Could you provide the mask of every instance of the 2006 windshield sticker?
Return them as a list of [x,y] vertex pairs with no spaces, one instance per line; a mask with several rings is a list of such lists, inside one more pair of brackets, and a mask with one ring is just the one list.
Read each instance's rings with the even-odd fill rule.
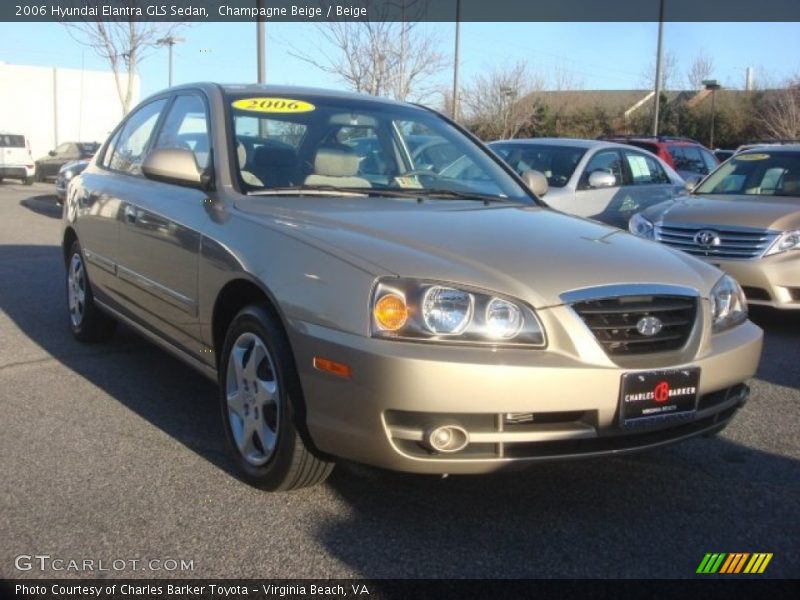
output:
[[286,98],[266,97],[258,97],[256,98],[246,98],[237,100],[232,103],[232,107],[236,109],[254,112],[269,113],[295,113],[310,112],[315,110],[314,104],[299,100]]

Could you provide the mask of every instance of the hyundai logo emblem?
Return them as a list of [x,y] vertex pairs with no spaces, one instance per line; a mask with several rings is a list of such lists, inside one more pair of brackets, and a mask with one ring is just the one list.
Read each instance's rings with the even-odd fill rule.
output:
[[649,337],[657,334],[663,329],[663,323],[659,318],[652,316],[644,316],[636,323],[636,329],[641,335]]
[[710,248],[719,246],[721,241],[719,235],[715,231],[709,230],[701,230],[694,237],[694,242],[699,246],[706,248]]

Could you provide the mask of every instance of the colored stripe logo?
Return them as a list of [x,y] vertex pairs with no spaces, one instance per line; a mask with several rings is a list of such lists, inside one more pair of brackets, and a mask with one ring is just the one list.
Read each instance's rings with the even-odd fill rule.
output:
[[764,573],[767,566],[773,557],[773,553],[706,553],[696,571],[699,574],[759,574]]

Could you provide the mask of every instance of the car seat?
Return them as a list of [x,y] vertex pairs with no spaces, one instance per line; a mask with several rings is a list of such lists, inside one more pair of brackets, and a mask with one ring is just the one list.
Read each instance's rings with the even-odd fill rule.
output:
[[321,147],[317,150],[314,161],[314,172],[305,179],[305,185],[327,185],[341,187],[371,188],[371,184],[366,178],[358,177],[359,165],[359,158],[352,149],[342,146],[336,147]]

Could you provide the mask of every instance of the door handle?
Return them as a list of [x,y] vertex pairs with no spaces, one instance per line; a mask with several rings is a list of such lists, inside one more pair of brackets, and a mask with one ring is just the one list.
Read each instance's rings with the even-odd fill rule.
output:
[[124,219],[127,224],[136,224],[137,220],[137,211],[135,207],[131,205],[126,205],[124,211]]

